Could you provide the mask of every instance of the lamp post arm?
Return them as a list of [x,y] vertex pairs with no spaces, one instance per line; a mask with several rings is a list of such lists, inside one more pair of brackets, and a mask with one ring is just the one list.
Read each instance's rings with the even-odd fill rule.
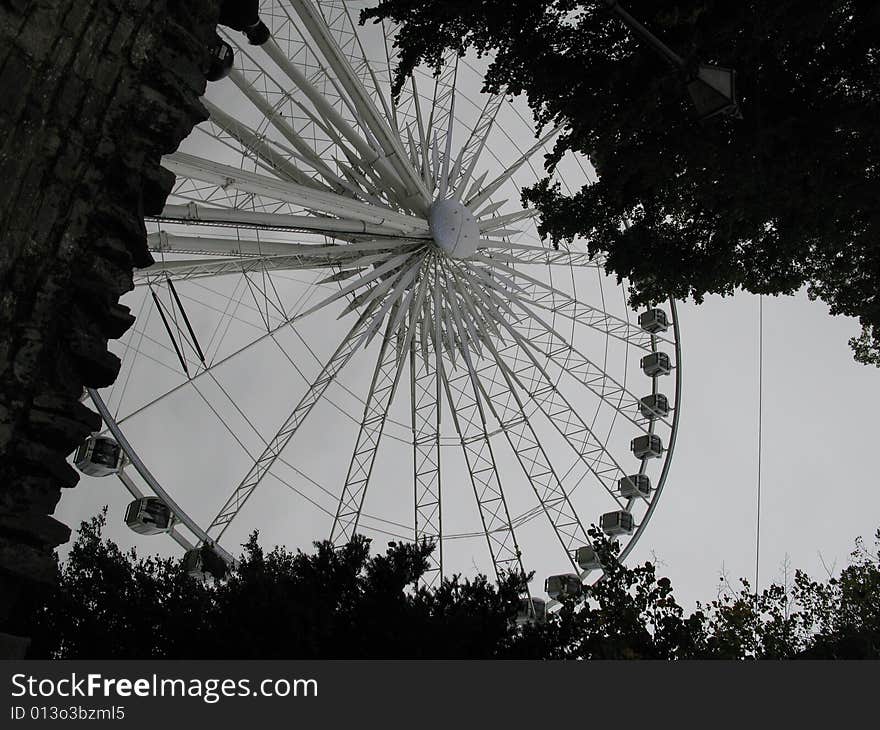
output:
[[648,30],[645,26],[640,23],[631,15],[615,0],[605,0],[605,4],[613,12],[639,37],[650,45],[674,65],[681,69],[685,68],[685,61]]

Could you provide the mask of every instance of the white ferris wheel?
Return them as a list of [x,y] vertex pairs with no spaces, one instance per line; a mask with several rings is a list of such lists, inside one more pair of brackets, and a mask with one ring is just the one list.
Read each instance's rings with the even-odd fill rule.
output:
[[[211,118],[162,163],[178,177],[164,211],[146,222],[155,265],[135,272],[135,289],[126,298],[138,321],[116,348],[123,364],[115,385],[89,394],[107,424],[75,456],[86,474],[115,474],[134,497],[125,519],[139,534],[167,533],[192,555],[232,561],[237,547],[253,528],[300,548],[327,537],[339,545],[356,534],[436,542],[426,583],[450,572],[529,570],[538,562],[559,574],[545,586],[555,599],[598,568],[586,530],[594,523],[621,541],[625,557],[648,524],[663,488],[675,440],[681,373],[675,304],[636,313],[626,306],[625,288],[604,274],[602,261],[588,258],[583,240],[555,248],[537,234],[536,210],[522,207],[520,189],[540,179],[557,130],[535,130],[525,104],[482,92],[481,62],[451,57],[439,75],[418,69],[393,102],[389,82],[396,64],[393,26],[357,24],[357,10],[370,4],[335,0],[263,0],[260,13],[272,36],[260,47],[229,31],[236,62],[227,78],[210,86],[205,102]],[[590,180],[590,162],[568,154],[553,175],[567,191]]]

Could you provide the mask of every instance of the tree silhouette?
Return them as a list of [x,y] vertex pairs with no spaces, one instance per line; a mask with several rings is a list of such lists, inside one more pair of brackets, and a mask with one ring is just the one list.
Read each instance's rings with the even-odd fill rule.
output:
[[83,523],[67,560],[59,566],[59,585],[32,605],[31,656],[73,659],[116,658],[232,659],[239,658],[484,658],[596,659],[785,658],[880,658],[880,530],[874,556],[859,541],[850,566],[825,582],[814,581],[798,570],[791,586],[772,585],[756,596],[746,581],[687,615],[674,596],[672,585],[650,562],[628,568],[617,561],[618,547],[593,527],[590,535],[604,568],[603,579],[584,587],[583,601],[568,600],[545,622],[516,626],[519,577],[511,575],[494,585],[483,576],[446,578],[434,588],[412,587],[426,569],[432,545],[389,543],[384,554],[370,555],[369,540],[360,536],[336,550],[327,542],[316,543],[313,554],[277,547],[266,553],[252,534],[236,565],[222,581],[206,582],[189,577],[176,559],[138,556],[101,537],[105,513]]
[[[438,67],[447,49],[495,54],[485,77],[485,90],[513,95],[525,94],[539,124],[564,127],[547,164],[551,169],[567,150],[588,154],[600,178],[568,196],[546,179],[525,190],[523,200],[542,211],[540,231],[555,243],[583,236],[591,253],[606,255],[606,269],[630,280],[633,305],[691,296],[698,302],[708,293],[729,294],[740,288],[762,294],[791,294],[807,284],[809,297],[825,300],[832,313],[859,317],[863,333],[850,341],[859,362],[880,364],[880,138],[880,6],[872,0],[794,0],[731,2],[716,0],[629,0],[622,5],[686,60],[684,72],[665,62],[610,14],[604,1],[548,0],[382,0],[361,15],[362,22],[387,18],[404,23],[396,40],[401,52],[395,88],[420,61]],[[702,124],[695,116],[686,88],[688,73],[698,61],[736,68],[741,119],[719,116]]]
[[629,568],[617,562],[618,547],[593,529],[589,532],[604,567],[604,579],[585,587],[584,602],[566,601],[554,619],[542,625],[528,625],[510,646],[511,653],[521,657],[564,659],[739,659],[880,658],[880,529],[876,535],[877,552],[872,555],[859,539],[849,566],[826,582],[812,580],[805,572],[796,570],[792,587],[774,584],[756,594],[745,579],[737,590],[729,586],[716,598],[687,615],[675,600],[669,579],[657,576],[654,564],[649,562]]
[[176,559],[138,556],[134,550],[122,551],[110,540],[101,539],[107,511],[82,524],[67,560],[59,566],[58,587],[41,598],[34,613],[32,656],[66,658],[340,658],[495,657],[509,633],[519,600],[513,576],[495,587],[484,576],[468,581],[456,576],[445,580],[434,590],[411,587],[427,568],[431,544],[389,544],[385,554],[370,556],[370,541],[360,535],[337,550],[328,542],[316,543],[312,555],[279,547],[267,553],[258,545],[256,532],[247,542],[238,562],[223,581],[206,582],[187,576]]

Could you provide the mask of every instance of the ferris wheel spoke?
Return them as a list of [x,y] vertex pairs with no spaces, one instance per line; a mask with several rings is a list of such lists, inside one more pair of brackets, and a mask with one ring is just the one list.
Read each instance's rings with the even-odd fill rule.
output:
[[[507,214],[502,215],[479,221],[479,227],[481,234],[486,234],[501,235],[494,232],[498,229],[502,229],[505,226],[514,224],[537,217],[540,213],[536,209],[530,208],[524,208],[524,209]],[[525,248],[525,245],[515,245],[505,241],[503,246],[499,245],[499,247],[506,248]],[[477,248],[482,248],[485,246],[480,246]],[[528,247],[531,248],[539,248],[537,247]]]
[[294,255],[246,256],[226,256],[221,258],[191,259],[158,262],[137,271],[134,278],[136,282],[151,282],[168,278],[176,280],[222,276],[228,274],[235,274],[290,270],[316,270],[341,267],[348,269],[353,267],[358,268],[374,264],[378,265],[386,263],[400,248],[386,250],[364,255],[340,250],[342,247],[333,246],[324,251],[316,252],[305,251]]
[[325,57],[356,108],[360,119],[371,132],[381,147],[389,163],[405,186],[408,193],[414,197],[420,196],[426,211],[431,202],[429,192],[408,162],[399,135],[394,132],[374,104],[361,80],[354,71],[351,65],[334,41],[326,24],[310,0],[291,0],[291,4],[310,34]]
[[193,225],[250,228],[311,233],[332,236],[339,234],[354,234],[370,236],[385,236],[406,238],[425,239],[428,235],[427,231],[403,236],[399,229],[384,225],[367,223],[361,220],[319,216],[315,215],[292,215],[280,213],[269,213],[238,209],[229,209],[210,207],[191,202],[185,205],[166,204],[160,216],[149,217],[148,220],[176,222]]
[[[332,542],[351,540],[356,530],[386,421],[403,372],[405,360],[414,342],[415,322],[411,320],[407,328],[401,315],[412,312],[406,297],[401,303],[401,293],[396,292],[387,298],[392,305],[366,403],[360,429],[343,491],[340,498],[330,537]],[[374,318],[374,322],[383,321],[384,315],[381,309]],[[420,286],[420,298],[426,289],[424,279]]]
[[[502,351],[497,351],[489,345],[493,355],[517,381],[523,389],[594,477],[621,509],[625,509],[625,503],[613,491],[617,481],[625,472],[603,442],[593,431],[562,394],[549,374],[538,362],[524,342],[518,340]],[[531,362],[523,367],[520,353],[525,353]]]
[[231,166],[179,152],[163,157],[163,165],[176,174],[229,188],[272,198],[345,219],[390,226],[405,234],[428,232],[428,225],[424,219],[392,211],[388,209],[364,203],[339,195],[245,171]]
[[[383,183],[383,191],[395,205],[405,205],[409,196],[404,185],[373,142],[361,136],[348,120],[336,109],[327,96],[286,59],[274,40],[270,39],[262,48],[312,105],[314,113],[297,96],[292,94],[245,51],[245,56],[256,70],[246,69],[238,76],[233,72],[233,81],[279,132],[307,159],[319,166],[324,165],[322,157],[331,157],[334,149],[342,151],[352,164],[377,176]],[[300,120],[301,132],[289,124],[277,110],[279,104],[286,104],[293,114],[293,121]],[[348,105],[349,101],[337,87],[337,81],[328,75],[326,79],[339,93],[341,101]],[[355,152],[349,149],[342,140],[353,146]],[[318,134],[326,140],[318,144]],[[272,87],[271,95],[263,89]]]
[[529,159],[558,133],[562,127],[556,127],[540,138],[538,142],[512,163],[497,177],[481,188],[478,192],[467,199],[465,203],[468,209],[474,210],[483,204],[509,180]]
[[457,164],[459,175],[454,175],[453,188],[459,196],[463,196],[470,182],[491,131],[504,100],[504,95],[495,93],[489,96],[467,141],[460,151]]
[[[480,370],[475,369],[468,353],[466,360],[468,367],[474,371],[486,403],[497,421],[558,538],[569,560],[573,564],[573,551],[576,547],[591,544],[566,491],[554,469],[531,423],[523,402],[516,390],[515,383],[503,361],[496,356]],[[488,369],[494,370],[502,377],[484,377]]]
[[[545,356],[571,378],[585,387],[621,414],[642,431],[648,433],[649,427],[641,415],[640,398],[565,339],[544,320],[533,313],[528,313],[532,321],[539,324],[548,337],[545,348],[537,348],[541,354]],[[655,416],[653,420],[671,428],[671,425],[665,417]],[[532,337],[525,338],[518,333],[520,342],[525,345],[532,342]],[[514,322],[513,327],[517,326],[520,322]]]
[[[413,189],[408,180],[415,175],[411,168],[405,164],[405,157],[400,161],[393,157],[388,157],[385,150],[378,149],[356,131],[353,127],[305,77],[288,59],[271,38],[262,47],[272,59],[309,100],[324,122],[335,129],[354,147],[361,159],[363,167],[375,167],[377,172],[390,188],[398,193],[396,202],[405,207],[412,207],[417,213],[424,214],[428,203],[419,189]],[[358,121],[367,122],[361,115]],[[365,110],[358,109],[362,116]]]
[[271,469],[274,463],[334,379],[350,360],[357,348],[363,340],[369,321],[369,316],[377,303],[372,307],[367,307],[313,382],[245,476],[207,528],[207,532],[216,539],[220,538],[253,493],[263,478]]
[[[620,508],[625,505],[613,491],[616,480],[625,473],[608,449],[571,405],[559,389],[556,383],[534,355],[533,348],[540,352],[543,347],[550,348],[546,335],[524,339],[503,317],[500,321],[512,337],[512,342],[498,350],[488,338],[485,344],[498,365],[509,378],[519,384]],[[461,286],[460,291],[466,307],[476,310],[480,305],[474,302],[465,288]]]
[[[455,426],[467,467],[474,495],[477,503],[496,577],[500,579],[504,572],[514,572],[520,575],[525,575],[522,558],[499,475],[478,386],[473,369],[469,367],[464,374],[450,379],[441,362],[440,371]],[[469,435],[475,427],[478,432]]]
[[[158,231],[147,235],[147,244],[150,251],[162,255],[170,253],[191,255],[202,254],[241,258],[249,257],[267,259],[274,257],[302,258],[304,265],[291,268],[323,268],[323,264],[341,263],[370,257],[370,264],[392,254],[416,249],[425,242],[418,239],[379,237],[360,238],[355,242],[338,244],[316,243],[297,243],[289,241],[276,241],[263,238],[225,237],[174,234],[166,231]],[[313,260],[317,264],[313,267],[307,264]]]
[[[312,154],[315,159],[307,158],[330,184],[330,188],[314,180],[307,171],[301,169],[293,163],[294,157],[275,148],[262,136],[218,107],[206,98],[203,102],[210,114],[210,121],[252,154],[269,172],[298,184],[329,192],[345,192],[349,187],[341,180],[305,145],[306,150]],[[273,114],[269,119],[276,119],[277,115]]]
[[[297,159],[311,167],[323,178],[333,191],[341,193],[349,192],[362,196],[369,192],[352,185],[333,171],[331,167],[325,162],[324,157],[330,157],[330,151],[334,145],[350,159],[354,160],[363,167],[365,163],[348,150],[338,132],[331,126],[321,119],[297,98],[285,92],[274,107],[248,80],[242,73],[233,70],[230,75],[231,79],[271,125],[293,146],[295,151],[286,150],[292,159]],[[302,134],[277,110],[277,105],[282,102],[289,105],[304,121]],[[305,183],[321,189],[325,187],[315,180]],[[327,140],[319,144],[316,138],[319,131]],[[313,140],[309,139],[303,134],[313,129]],[[282,147],[279,142],[275,142],[275,146]],[[317,153],[324,148],[321,155]]]
[[[370,95],[381,103],[385,116],[392,129],[399,134],[398,118],[394,107],[390,105],[390,97],[386,100],[386,93],[379,81],[358,34],[350,9],[345,3],[338,0],[317,0],[316,4],[327,26],[331,31],[341,52],[347,59],[364,86],[371,87]],[[387,88],[390,90],[390,74]]]
[[429,159],[429,136],[425,128],[425,122],[422,111],[415,74],[410,75],[410,84],[412,92],[412,104],[415,111],[417,129],[419,134],[418,151],[421,174],[426,186],[433,191],[433,184],[431,180]]
[[511,265],[526,264],[555,265],[569,267],[585,267],[598,268],[602,266],[603,259],[599,257],[592,258],[589,253],[572,251],[547,249],[542,247],[516,247],[503,240],[481,239],[488,242],[480,245],[479,249],[490,250],[482,256],[494,262]]
[[[641,416],[640,399],[603,369],[588,358],[542,318],[524,306],[519,306],[525,316],[511,314],[510,320],[501,317],[497,320],[502,328],[509,333],[526,352],[536,351],[545,357],[567,375],[586,388],[608,405],[620,413],[643,432],[648,432],[644,417]],[[502,303],[495,292],[484,290],[493,306],[500,307]],[[529,321],[538,327],[530,327],[525,334],[516,329]],[[669,425],[664,417],[656,417],[659,422]],[[470,278],[472,285],[477,283],[462,270],[462,276]]]
[[[326,138],[326,129],[299,99],[290,93],[281,82],[250,54],[248,49],[239,46],[235,67],[229,72],[229,78],[269,125],[279,133],[296,151],[296,156],[314,169],[316,173],[323,175],[333,187],[335,176],[323,158],[327,146],[332,146],[332,141]],[[311,184],[320,184],[314,180]]]
[[[448,125],[439,120],[449,119],[456,93],[455,82],[457,76],[458,56],[453,52],[449,52],[446,57],[440,72],[434,79],[432,101],[428,121],[426,142],[434,151],[445,150],[447,145]],[[435,160],[431,172],[431,180],[428,188],[433,192],[436,188],[438,183],[437,172],[439,168],[439,160]]]
[[[453,137],[453,130],[455,118],[455,95],[453,94],[450,100],[450,105],[446,125],[446,130],[443,148],[442,164],[434,170],[434,178],[437,179],[437,198],[446,198],[450,185],[450,178],[457,175],[457,168],[450,171],[451,153]],[[456,60],[456,75],[457,73],[457,58]],[[453,80],[453,89],[455,84]]]
[[[307,138],[294,127],[292,121],[288,121],[247,79],[242,72],[233,69],[229,75],[231,80],[277,132],[281,134],[294,148],[296,155],[290,155],[291,159],[297,158],[314,169],[335,192],[342,192],[348,187],[315,150],[316,142],[310,143]],[[295,99],[287,95],[280,98],[296,109],[298,114],[306,120],[303,133],[310,124],[324,133],[328,133],[309,110]],[[326,188],[305,171],[295,167],[294,178],[295,182],[321,189]],[[219,125],[226,117],[222,111],[214,112],[215,107],[210,107],[212,120],[216,118]],[[235,137],[234,130],[243,125],[233,126],[228,120],[224,129]],[[253,140],[253,131],[245,137]],[[302,181],[303,176],[308,179]]]
[[429,587],[434,585],[443,574],[443,546],[440,433],[441,403],[441,383],[439,371],[417,356],[415,338],[410,342],[410,397],[413,457],[414,501],[414,537],[417,544],[424,540],[433,541],[436,547],[429,558],[429,567],[421,579],[422,583]]
[[[495,392],[490,392],[485,378],[479,378],[468,353],[466,360],[467,367],[472,371],[479,385],[479,389],[495,420],[501,425],[501,429],[522,470],[570,562],[574,565],[573,552],[577,547],[590,544],[585,530],[532,425],[512,380],[501,362],[494,361],[502,380],[494,380]],[[516,404],[513,408],[505,401],[505,394]]]
[[340,496],[330,535],[330,541],[336,544],[346,543],[353,538],[357,528],[388,413],[392,403],[400,377],[401,368],[396,349],[391,342],[394,332],[390,319],[381,344],[379,354],[369,390],[357,439],[342,492]]
[[[518,306],[527,309],[535,307],[551,312],[625,342],[647,352],[653,351],[653,340],[672,343],[665,338],[650,334],[627,320],[614,316],[600,308],[582,302],[548,284],[513,267],[480,255],[474,255],[478,262],[493,266],[492,275],[478,267],[471,268],[489,287],[509,298]],[[517,279],[525,282],[536,289],[527,297],[522,297],[511,289],[522,291],[522,287],[515,283]],[[510,289],[502,289],[499,281],[508,285]]]
[[[397,356],[402,362],[403,350],[403,344],[400,338],[410,339],[413,334],[412,328],[407,329],[403,335],[398,331],[398,327],[409,308],[413,295],[412,283],[420,272],[420,260],[406,269],[401,270],[400,274],[394,277],[389,277],[389,281],[396,281],[384,305],[373,318],[373,323],[368,330],[365,347],[370,343],[390,309],[389,322],[392,332],[398,332]],[[365,302],[370,300],[375,295],[376,291],[385,287],[387,282],[368,293],[369,295]],[[356,297],[350,306],[359,298]]]
[[379,284],[355,296],[343,312],[344,314],[365,303],[368,299],[372,301],[389,291],[401,278],[417,271],[423,257],[418,255],[412,255],[405,253],[389,258],[383,263],[333,294],[299,315],[298,319],[304,317],[338,300],[378,279],[384,278]]

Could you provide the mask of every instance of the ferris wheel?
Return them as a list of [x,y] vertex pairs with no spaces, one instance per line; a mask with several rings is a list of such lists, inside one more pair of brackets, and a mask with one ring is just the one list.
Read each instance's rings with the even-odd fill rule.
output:
[[[234,31],[224,36],[234,50],[234,67],[204,98],[211,118],[162,163],[178,177],[163,213],[146,221],[155,264],[135,272],[136,287],[127,300],[138,320],[117,348],[123,365],[114,386],[89,393],[106,424],[74,456],[81,471],[96,476],[116,474],[134,498],[124,518],[140,534],[167,533],[187,550],[198,569],[206,553],[227,564],[244,537],[255,528],[299,547],[325,537],[340,545],[356,534],[436,542],[425,582],[477,565],[486,572],[527,571],[539,563],[556,569],[545,587],[553,599],[574,591],[591,571],[600,568],[586,531],[593,522],[620,541],[624,558],[646,527],[664,486],[675,441],[681,372],[675,303],[637,313],[627,307],[624,286],[605,275],[602,261],[588,257],[583,240],[555,247],[539,238],[536,211],[522,206],[520,190],[544,176],[543,163],[558,130],[534,130],[528,109],[516,100],[483,93],[480,61],[451,57],[438,74],[419,69],[392,100],[395,27],[357,24],[358,3],[323,0],[266,0],[259,11],[272,36],[258,47]],[[563,188],[574,191],[591,178],[590,161],[567,154],[553,174]]]

